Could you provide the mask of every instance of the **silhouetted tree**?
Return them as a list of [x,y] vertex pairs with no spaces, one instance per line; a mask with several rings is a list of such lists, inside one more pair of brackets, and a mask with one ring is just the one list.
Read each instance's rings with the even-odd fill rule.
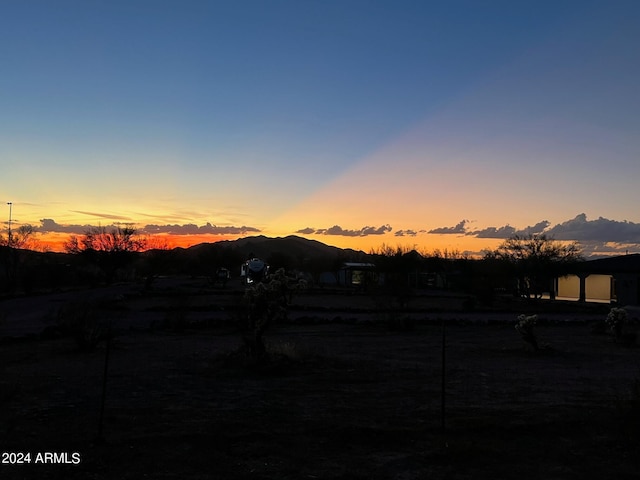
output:
[[166,241],[151,238],[145,239],[145,250],[140,256],[135,264],[136,273],[144,278],[145,289],[149,289],[155,280],[159,275],[172,273],[172,265],[175,254],[169,247]]
[[458,290],[470,291],[471,280],[469,269],[471,259],[467,254],[456,249],[450,250],[445,248],[445,250],[435,249],[426,256],[425,263],[428,267],[430,271],[438,274],[442,283],[442,287],[446,289],[454,288]]
[[29,224],[24,224],[11,232],[10,242],[8,235],[6,238],[0,234],[0,245],[18,249],[28,249],[34,246],[33,236],[35,235],[36,228]]
[[98,252],[114,253],[121,252],[132,252],[141,251],[145,246],[145,241],[137,235],[135,228],[130,225],[112,227],[110,230],[103,226],[91,227],[81,238],[72,235],[69,240],[65,245],[65,250],[69,253],[80,253],[92,250]]
[[475,260],[469,260],[472,272],[469,278],[469,292],[472,293],[481,304],[487,306],[493,305],[497,294],[504,298],[509,299],[509,295],[517,296],[517,280],[515,275],[513,266],[500,259],[491,257]]
[[539,298],[545,290],[549,290],[552,298],[554,298],[555,290],[551,283],[556,277],[568,273],[571,266],[583,259],[581,248],[577,242],[563,243],[555,240],[543,234],[530,234],[523,236],[515,235],[506,240],[494,250],[485,252],[485,259],[494,259],[501,260],[510,265],[514,274],[519,279],[520,287],[520,294],[535,298]]
[[72,236],[65,244],[65,249],[68,253],[81,255],[89,263],[97,265],[104,272],[107,283],[111,283],[114,279],[116,272],[131,263],[134,253],[143,250],[145,246],[145,240],[140,237],[131,225],[113,227],[109,230],[105,227],[92,227],[81,237]]
[[418,252],[408,247],[399,246],[393,247],[383,244],[380,248],[370,250],[370,254],[373,258],[378,274],[384,276],[383,284],[375,287],[373,293],[378,299],[378,303],[382,302],[381,306],[387,309],[402,310],[406,309],[413,294],[411,286],[410,277],[420,270],[423,258]]
[[0,262],[3,267],[6,284],[5,286],[7,290],[13,290],[17,285],[17,281],[24,266],[25,255],[18,250],[30,249],[34,247],[33,236],[35,233],[35,229],[32,225],[26,224],[12,231],[5,237],[0,234]]

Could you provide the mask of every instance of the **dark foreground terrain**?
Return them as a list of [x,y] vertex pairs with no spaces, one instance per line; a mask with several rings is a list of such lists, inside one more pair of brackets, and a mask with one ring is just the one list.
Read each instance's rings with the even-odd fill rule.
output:
[[[127,328],[118,329],[110,347],[103,422],[101,417],[106,341],[87,353],[78,351],[72,339],[51,334],[4,341],[0,346],[0,446],[5,462],[18,458],[5,452],[31,453],[31,464],[0,464],[1,479],[446,479],[640,479],[640,348],[617,344],[605,332],[595,332],[589,316],[581,313],[562,321],[551,315],[535,327],[544,349],[536,353],[524,344],[512,325],[516,315],[464,314],[414,312],[411,323],[362,309],[335,314],[326,310],[330,297],[322,299],[323,310],[317,313],[317,297],[289,323],[274,327],[268,334],[270,361],[252,362],[238,351],[243,342],[230,321],[222,321],[221,308],[214,309],[208,296],[209,307],[194,308],[194,299],[181,302],[184,312],[135,299],[124,306]],[[55,458],[78,464],[36,464],[37,453],[69,454]],[[443,410],[443,323],[446,323],[445,392]],[[336,296],[336,308],[347,309],[350,299]],[[190,324],[184,317],[209,318],[213,321]],[[5,313],[5,327],[19,316]],[[162,315],[162,322],[154,322],[150,314]],[[150,321],[136,325],[137,316]],[[305,299],[294,300],[301,309]]]

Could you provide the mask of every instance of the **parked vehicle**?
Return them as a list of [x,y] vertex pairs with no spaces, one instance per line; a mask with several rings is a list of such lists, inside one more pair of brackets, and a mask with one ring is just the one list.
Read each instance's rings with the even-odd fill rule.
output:
[[269,266],[262,260],[258,258],[251,258],[244,263],[241,267],[240,277],[243,284],[247,285],[262,281],[266,279],[268,275]]

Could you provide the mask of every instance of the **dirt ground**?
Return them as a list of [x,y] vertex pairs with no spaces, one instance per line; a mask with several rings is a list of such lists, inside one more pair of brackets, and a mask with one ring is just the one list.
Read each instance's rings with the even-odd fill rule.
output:
[[[106,341],[90,352],[78,352],[71,338],[32,336],[0,343],[0,472],[1,479],[489,479],[640,479],[640,348],[616,344],[608,334],[594,332],[590,316],[581,313],[564,322],[551,314],[535,328],[544,349],[535,353],[523,342],[513,327],[514,314],[461,314],[423,307],[412,310],[410,322],[403,323],[357,304],[361,299],[339,295],[331,309],[327,297],[295,301],[298,308],[289,323],[275,326],[267,335],[272,360],[256,365],[237,352],[243,342],[230,320],[231,295],[202,295],[186,300],[167,300],[166,291],[152,302],[142,294],[125,301],[120,327],[111,344],[104,391]],[[47,453],[54,453],[67,464],[35,463]],[[31,456],[29,464],[8,464],[27,451]],[[185,317],[194,321],[175,328]],[[6,323],[20,317],[7,315]]]

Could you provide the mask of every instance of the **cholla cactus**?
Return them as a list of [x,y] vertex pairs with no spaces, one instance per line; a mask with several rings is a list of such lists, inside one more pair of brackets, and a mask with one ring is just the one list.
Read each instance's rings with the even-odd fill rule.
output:
[[522,314],[517,317],[518,321],[515,326],[516,331],[522,336],[522,339],[531,345],[536,352],[539,348],[536,336],[534,331],[534,327],[537,322],[537,315],[526,315]]
[[627,313],[625,309],[620,307],[613,307],[607,315],[606,322],[610,329],[617,339],[621,338],[623,331],[623,326],[627,321]]
[[519,333],[528,332],[532,331],[533,327],[537,324],[537,315],[531,315],[529,316],[522,314],[518,316],[518,322],[515,328]]
[[245,289],[244,300],[247,310],[247,324],[245,330],[244,338],[252,357],[262,357],[265,353],[263,338],[265,331],[272,322],[286,318],[287,310],[287,289],[286,274],[282,268],[273,275],[267,283],[257,283]]

